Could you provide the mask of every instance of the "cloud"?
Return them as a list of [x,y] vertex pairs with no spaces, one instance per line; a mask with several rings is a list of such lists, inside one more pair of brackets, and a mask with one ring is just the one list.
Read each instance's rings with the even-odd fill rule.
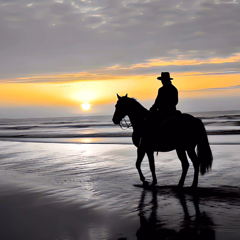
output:
[[223,90],[227,90],[240,89],[240,85],[236,85],[234,86],[223,87],[217,88],[207,88],[203,89],[195,90],[181,91],[184,92],[191,92],[206,91],[214,91]]
[[[160,74],[159,68],[165,69],[180,76],[200,76],[221,75],[240,74],[239,59],[240,61],[240,54],[237,54],[228,58],[224,58],[206,59],[205,60],[199,59],[194,60],[184,59],[179,58],[178,60],[160,59],[154,59],[148,60],[144,63],[139,63],[132,66],[126,67],[122,67],[118,65],[113,66],[100,69],[94,69],[90,72],[86,72],[86,71],[70,73],[56,74],[48,74],[8,79],[0,79],[0,82],[5,83],[20,83],[27,82],[31,83],[48,82],[53,82],[57,83],[62,82],[70,82],[92,80],[105,80],[124,79],[134,77],[146,77]],[[222,67],[219,71],[219,64]]]
[[211,64],[220,64],[225,63],[223,64],[232,63],[239,63],[240,59],[240,53],[238,53],[233,56],[226,58],[200,59],[187,59],[182,55],[178,56],[178,59],[161,58],[157,59],[149,59],[142,63],[138,63],[131,66],[126,67],[122,67],[118,65],[116,65],[112,67],[106,68],[109,70],[131,70],[137,68],[149,68],[156,67],[177,66],[193,66]]
[[81,81],[92,80],[108,80],[119,79],[123,78],[121,76],[106,74],[100,72],[96,73],[82,72],[78,72],[80,73],[63,74],[51,75],[44,75],[29,77],[25,77],[9,79],[0,79],[1,84],[2,83],[48,83],[46,82],[55,83],[61,83]]
[[[60,1],[40,0],[36,1],[16,0],[3,0],[0,4],[0,25],[1,39],[0,43],[1,53],[0,58],[2,79],[9,79],[30,78],[35,76],[52,75],[59,75],[67,73],[86,72],[90,73],[109,68],[109,70],[122,75],[160,73],[163,66],[167,66],[172,72],[197,71],[217,72],[230,70],[239,71],[236,61],[229,61],[225,59],[234,59],[240,52],[239,42],[240,36],[239,24],[240,20],[240,6],[239,1],[232,1],[183,0],[181,4],[177,1],[161,0],[120,0],[84,1],[78,0],[72,1],[68,0]],[[223,62],[210,62],[219,58]],[[110,68],[117,65],[124,69]],[[178,60],[182,55],[185,60]]]

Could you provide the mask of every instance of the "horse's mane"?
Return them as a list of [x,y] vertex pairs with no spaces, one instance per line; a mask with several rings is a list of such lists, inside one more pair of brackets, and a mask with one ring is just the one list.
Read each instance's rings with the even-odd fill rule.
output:
[[137,99],[133,97],[133,98],[126,97],[128,98],[127,99],[131,100],[129,101],[133,101],[133,100],[139,104],[140,104],[137,100]]
[[125,98],[125,99],[130,100],[131,103],[138,103],[136,104],[141,105],[137,100],[137,99],[133,97],[134,98],[126,97]]
[[129,101],[137,106],[137,107],[147,110],[147,109],[138,102],[136,98],[133,97],[133,98],[126,97],[126,99],[131,100]]

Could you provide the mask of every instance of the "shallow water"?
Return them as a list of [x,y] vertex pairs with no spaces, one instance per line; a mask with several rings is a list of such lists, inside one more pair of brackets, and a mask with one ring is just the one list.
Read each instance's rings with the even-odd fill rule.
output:
[[[188,192],[178,193],[170,186],[178,184],[181,172],[181,166],[175,152],[161,153],[156,158],[156,169],[159,186],[169,186],[167,189],[159,189],[156,194],[150,190],[145,190],[132,186],[139,183],[139,178],[135,168],[136,150],[132,145],[76,144],[40,143],[0,142],[1,151],[0,158],[1,184],[11,184],[20,189],[43,194],[54,199],[60,203],[73,203],[80,207],[77,211],[81,220],[82,209],[92,208],[91,213],[87,219],[88,238],[77,238],[71,235],[71,231],[66,233],[74,239],[118,239],[122,238],[137,239],[136,234],[149,234],[149,227],[155,231],[156,236],[167,234],[168,238],[187,232],[195,237],[199,235],[202,240],[206,231],[210,239],[239,239],[240,211],[239,196],[233,194],[239,192],[240,172],[240,146],[212,146],[214,158],[212,171],[199,178],[199,187],[210,191],[209,196],[195,195]],[[143,172],[150,182],[151,176],[146,158],[142,165]],[[190,166],[185,185],[190,187],[193,177],[193,167]],[[95,219],[105,217],[110,218],[101,224]]]

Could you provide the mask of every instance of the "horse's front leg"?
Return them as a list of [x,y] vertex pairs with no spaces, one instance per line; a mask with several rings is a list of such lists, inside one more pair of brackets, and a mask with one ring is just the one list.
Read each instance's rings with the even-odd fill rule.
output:
[[153,186],[157,184],[157,180],[155,172],[155,168],[154,157],[154,152],[152,151],[148,151],[147,154],[149,161],[150,168],[152,175],[153,180],[152,184]]
[[137,152],[137,156],[136,167],[138,171],[140,178],[140,179],[144,184],[145,178],[141,170],[141,164],[145,155],[145,151],[143,149],[139,148],[138,148]]

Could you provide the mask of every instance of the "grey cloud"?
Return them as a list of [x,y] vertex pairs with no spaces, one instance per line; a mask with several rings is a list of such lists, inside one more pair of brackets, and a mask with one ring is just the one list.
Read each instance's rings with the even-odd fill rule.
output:
[[189,73],[189,75],[194,74],[195,76],[197,71],[198,72],[202,74],[200,75],[216,75],[214,74],[223,75],[236,73],[240,73],[239,61],[234,63],[210,64],[192,65],[184,65],[178,66],[174,65],[164,66],[155,66],[147,68],[135,68],[130,71],[127,69],[116,69],[108,70],[108,72],[114,75],[124,76],[135,75],[147,75],[145,74],[153,75],[158,74],[161,72],[167,71],[172,73],[176,72],[177,73]]
[[192,92],[207,91],[214,91],[223,90],[227,90],[240,89],[240,85],[237,85],[233,86],[218,88],[208,88],[197,90],[182,91],[180,92]]
[[[158,58],[176,59],[178,55],[184,55],[191,59],[217,57],[226,57],[240,51],[239,41],[240,37],[240,4],[230,4],[220,0],[216,5],[214,1],[192,0],[183,0],[181,5],[178,1],[163,0],[159,1],[123,1],[117,0],[87,1],[64,1],[60,3],[52,1],[34,1],[32,6],[26,7],[32,2],[23,0],[13,1],[14,5],[0,6],[0,50],[1,78],[13,78],[45,74],[56,74],[95,70],[115,65],[127,66],[142,62],[147,59]],[[212,64],[197,66],[168,66],[172,72],[201,70],[210,72],[237,68],[235,63],[213,65]],[[149,69],[137,69],[125,71],[127,75],[140,73],[157,72],[155,68]]]
[[232,86],[221,88],[210,88],[204,90],[227,90],[236,89],[240,89],[240,85],[235,85],[237,86]]

